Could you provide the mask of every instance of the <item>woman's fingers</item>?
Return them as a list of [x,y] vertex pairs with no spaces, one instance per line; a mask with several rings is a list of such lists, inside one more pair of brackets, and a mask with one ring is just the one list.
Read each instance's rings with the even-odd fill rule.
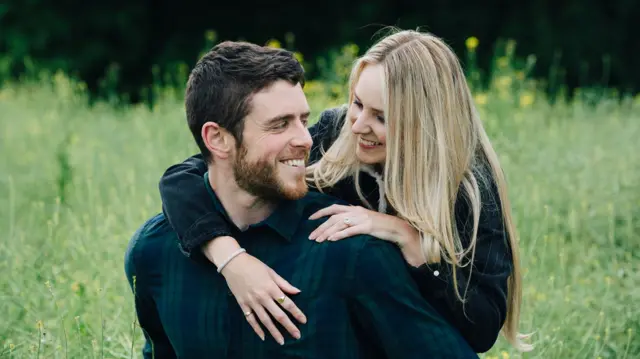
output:
[[333,226],[337,222],[342,221],[342,219],[341,215],[332,215],[329,219],[320,225],[309,235],[309,239],[312,240],[318,240],[324,233],[327,229]]
[[328,207],[319,210],[312,214],[309,218],[310,220],[314,220],[323,217],[340,213],[344,212],[350,209],[350,207],[348,206],[334,204]]
[[275,283],[282,291],[287,293],[290,294],[299,294],[300,290],[292,285],[274,271],[270,269],[270,275],[272,279],[273,279]]
[[283,326],[294,338],[299,339],[301,335],[299,330],[293,323],[289,317],[275,301],[284,305],[292,301],[284,295],[276,296],[276,299],[271,298],[268,300],[262,303],[265,309],[270,313],[271,317]]
[[[255,314],[263,325],[265,326],[275,340],[280,344],[284,344],[284,339],[282,335],[275,326],[269,315],[263,306],[265,303],[258,302],[253,308]],[[271,303],[275,305],[275,304],[271,298]]]
[[264,341],[265,339],[265,334],[257,320],[256,316],[253,310],[250,306],[243,304],[239,303],[242,310],[247,321],[253,329],[256,334]]
[[[293,315],[293,317],[301,323],[305,324],[307,320],[305,315],[303,313],[295,304],[291,299],[287,298],[283,303],[279,303],[283,308]],[[284,292],[291,294],[296,294],[300,293],[300,290],[290,285],[286,280],[281,277],[272,270],[271,275],[275,282],[280,288]],[[288,289],[294,289],[292,290],[286,290]]]
[[[333,235],[339,232],[349,228],[348,227],[357,225],[357,218],[342,214],[342,215],[335,216],[334,215],[335,219],[331,225],[322,232],[317,235],[316,240],[318,242],[322,242],[326,240]],[[349,224],[344,221],[347,217],[350,222]]]
[[364,225],[357,225],[355,226],[346,228],[335,233],[331,235],[326,239],[329,241],[335,241],[339,240],[356,235],[361,234],[365,234],[366,232],[366,226]]

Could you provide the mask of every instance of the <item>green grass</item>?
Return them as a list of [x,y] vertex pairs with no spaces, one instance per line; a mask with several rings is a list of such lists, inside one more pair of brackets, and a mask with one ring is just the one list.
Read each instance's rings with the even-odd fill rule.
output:
[[[82,87],[59,74],[50,80],[5,85],[0,91],[0,231],[3,235],[0,246],[0,358],[140,358],[141,332],[136,326],[131,292],[124,276],[123,257],[129,238],[139,225],[160,210],[157,182],[165,169],[197,151],[185,124],[182,103],[174,96],[168,96],[151,110],[144,106],[118,107],[103,104],[87,107]],[[595,102],[587,101],[593,94],[584,92],[576,102],[550,105],[517,72],[497,74],[492,86],[476,96],[484,120],[507,173],[520,238],[524,272],[523,332],[533,332],[535,350],[522,358],[632,358],[640,356],[640,239],[640,101],[629,99],[621,103],[599,93]],[[341,102],[330,94],[336,85],[314,82],[309,85],[309,99],[316,117],[325,106]],[[501,338],[486,358],[521,357]]]

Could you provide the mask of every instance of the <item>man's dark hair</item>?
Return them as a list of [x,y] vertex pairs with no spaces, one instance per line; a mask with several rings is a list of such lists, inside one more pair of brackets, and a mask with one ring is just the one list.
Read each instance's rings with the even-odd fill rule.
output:
[[190,74],[185,93],[185,103],[188,125],[207,163],[212,157],[205,145],[201,135],[202,126],[207,122],[214,122],[231,133],[236,140],[239,147],[242,143],[242,134],[244,127],[244,117],[251,111],[251,99],[254,94],[279,80],[285,80],[295,85],[299,83],[304,87],[304,71],[301,64],[296,60],[292,52],[282,49],[269,48],[246,42],[236,42],[226,41],[215,46],[199,60]]

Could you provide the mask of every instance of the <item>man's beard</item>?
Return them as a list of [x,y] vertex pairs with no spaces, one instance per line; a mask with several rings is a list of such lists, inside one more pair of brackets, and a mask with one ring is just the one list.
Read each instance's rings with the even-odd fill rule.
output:
[[301,198],[308,193],[308,188],[304,178],[292,188],[285,186],[277,175],[276,164],[261,160],[253,163],[246,161],[247,149],[242,143],[234,160],[233,169],[235,179],[239,187],[251,194],[259,198],[269,201],[276,201],[284,199],[289,200],[295,200]]

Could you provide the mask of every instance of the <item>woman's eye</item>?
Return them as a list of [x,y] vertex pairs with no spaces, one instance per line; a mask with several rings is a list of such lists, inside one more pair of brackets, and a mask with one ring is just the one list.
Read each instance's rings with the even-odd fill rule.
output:
[[287,121],[284,121],[280,122],[273,127],[276,129],[282,129],[286,128],[287,124]]
[[357,100],[353,100],[355,101],[353,102],[357,107],[361,109],[362,108],[362,104]]
[[384,123],[385,121],[384,117],[382,116],[377,116],[377,118],[380,122]]

